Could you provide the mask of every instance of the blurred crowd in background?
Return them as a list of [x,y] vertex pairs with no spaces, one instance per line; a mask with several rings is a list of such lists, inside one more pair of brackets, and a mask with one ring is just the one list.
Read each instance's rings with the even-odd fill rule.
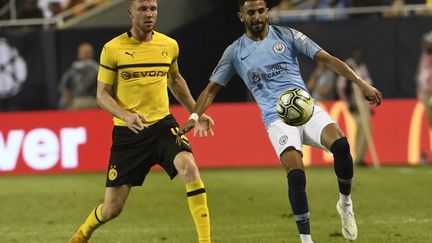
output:
[[[417,82],[418,95],[426,106],[432,110],[432,99],[423,98],[431,94],[432,81],[423,81],[429,80],[431,63],[429,49],[423,47],[420,62],[418,57],[420,46],[419,40],[406,40],[403,35],[397,36],[389,35],[393,42],[403,45],[407,45],[411,48],[399,55],[413,54],[399,59],[394,50],[387,39],[387,49],[369,40],[375,40],[370,36],[378,35],[391,24],[378,26],[382,18],[392,19],[423,16],[429,19],[432,14],[432,0],[267,0],[270,11],[270,22],[297,28],[296,24],[306,24],[300,28],[318,40],[328,49],[344,59],[348,58],[348,50],[352,49],[351,64],[353,69],[366,75],[368,80],[375,81],[385,95],[390,94],[391,97],[413,97],[412,87],[402,85]],[[57,104],[33,106],[41,109],[52,108],[73,109],[98,107],[94,97],[99,55],[103,37],[108,28],[112,28],[109,23],[105,28],[97,28],[89,32],[66,30],[51,38],[58,38],[55,54],[45,52],[33,54],[34,50],[25,50],[26,43],[19,44],[17,33],[24,35],[28,34],[15,27],[6,30],[0,38],[3,49],[10,45],[13,49],[16,45],[27,61],[34,55],[37,65],[29,66],[29,80],[33,79],[33,90],[36,84],[43,90],[50,90],[50,71],[55,70],[54,77]],[[0,25],[10,19],[41,19],[45,21],[68,12],[71,18],[91,13],[87,10],[109,3],[116,3],[111,0],[0,0]],[[183,52],[181,62],[187,65],[195,65],[193,70],[201,72],[192,73],[194,79],[201,79],[200,74],[206,79],[212,64],[208,64],[211,56],[216,60],[220,53],[216,49],[220,48],[239,33],[233,23],[217,41],[212,34],[211,50],[201,45],[201,36],[207,36],[212,29],[206,20],[200,19],[195,27],[191,25],[173,35],[186,50],[195,50]],[[312,64],[303,69],[304,78],[311,93],[318,100],[342,100],[347,102],[352,111],[356,110],[353,100],[353,87],[345,80],[341,80],[339,76],[325,67]],[[363,37],[358,28],[350,27],[351,35],[345,39],[337,34],[341,29],[334,25],[327,25],[329,21],[350,22],[359,19],[376,21],[369,24],[369,35]],[[0,99],[0,110],[12,110],[33,109],[23,105],[15,105],[15,101],[33,94],[32,90],[28,91],[24,89],[21,93],[22,97],[16,96],[12,100]],[[43,72],[43,67],[37,67],[50,54],[58,55],[50,65],[50,70],[44,75],[32,75],[32,72]],[[4,51],[0,56],[0,70],[6,70],[6,66],[13,66]],[[209,20],[225,18],[226,14],[216,10],[208,15]],[[384,51],[385,59],[379,59],[380,69],[375,68],[372,62],[377,62],[377,51]],[[227,93],[227,101],[240,101],[238,91],[233,94]],[[194,83],[190,86],[192,94],[201,89],[200,83]],[[199,28],[202,33],[193,38],[190,29]],[[46,39],[34,35],[30,38],[43,44]],[[423,34],[430,30],[426,21],[426,28],[421,28],[418,32]],[[201,56],[194,53],[206,53],[206,60],[200,60]],[[199,4],[195,1],[184,1],[180,4],[195,4]],[[424,42],[430,41],[430,35],[425,35]],[[173,9],[170,16],[175,15],[178,9]],[[114,21],[109,17],[104,22]],[[308,22],[324,25],[320,27]],[[399,60],[410,60],[408,64]],[[402,25],[397,28],[407,29]],[[413,69],[418,69],[416,76]],[[432,114],[429,119],[432,125]],[[363,59],[363,51],[367,57]],[[73,99],[83,97],[78,101]],[[411,36],[418,34],[414,31]],[[390,62],[395,62],[393,67]],[[305,27],[311,27],[308,31]],[[386,70],[384,75],[382,69]]]
[[[403,8],[406,5],[423,4],[432,6],[432,0],[284,0],[272,1],[268,1],[272,7],[270,14],[271,19],[275,20],[281,17],[284,20],[325,20],[344,19],[352,17],[392,17],[403,16],[409,14],[421,15],[426,14],[432,14],[431,10],[426,11],[422,10],[405,12]],[[33,18],[49,18],[83,3],[88,3],[91,5],[98,5],[109,0],[24,0],[18,1],[0,0],[0,10],[11,4],[15,3],[15,8],[17,12],[16,18],[20,19]],[[339,12],[335,14],[327,13],[307,15],[298,16],[286,15],[282,12],[289,10],[307,10],[340,9],[356,7],[376,7],[378,6],[391,6],[391,8],[378,13],[373,13],[351,14]],[[0,12],[0,19],[11,19],[10,11],[4,10]],[[81,15],[86,9],[75,9],[74,15]]]
[[[274,22],[294,20],[317,20],[321,21],[352,18],[377,17],[396,17],[410,15],[415,15],[432,14],[432,10],[424,10],[404,11],[404,5],[427,5],[432,6],[432,0],[280,0],[276,6],[271,9],[270,13],[270,17]],[[347,13],[347,11],[343,11],[343,9],[350,8],[358,8],[360,7],[389,7],[391,8],[386,8],[381,11],[366,10],[367,14],[363,11]],[[286,14],[290,10],[298,10],[315,11],[321,11],[314,14],[302,14],[298,15]],[[336,10],[332,12],[323,10]]]
[[[73,10],[73,15],[77,16],[82,14],[87,10],[91,8],[101,4],[108,0],[22,0],[16,1],[4,0],[0,0],[0,19],[10,19],[16,17],[16,19],[24,19],[47,18],[51,18],[64,11],[69,10]],[[88,6],[80,8],[76,6],[84,3],[88,3]],[[13,16],[12,12],[16,11],[16,16]]]

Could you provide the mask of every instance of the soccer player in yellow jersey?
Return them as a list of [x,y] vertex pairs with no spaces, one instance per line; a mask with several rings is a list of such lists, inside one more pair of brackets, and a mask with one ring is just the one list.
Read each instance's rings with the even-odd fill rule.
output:
[[[114,117],[114,128],[112,134],[112,144],[109,164],[107,172],[106,187],[104,202],[93,209],[85,221],[71,238],[70,242],[87,242],[93,231],[103,224],[119,215],[124,206],[132,186],[141,186],[152,165],[160,164],[172,179],[179,173],[186,186],[188,203],[195,225],[200,243],[211,242],[210,235],[210,220],[205,189],[187,139],[184,135],[177,141],[178,124],[169,111],[169,101],[167,88],[169,88],[178,101],[191,113],[195,104],[185,81],[179,72],[177,62],[179,51],[177,41],[153,30],[157,15],[157,0],[131,0],[129,6],[129,15],[132,21],[132,26],[130,30],[106,43],[101,54],[98,78],[97,99],[100,106]],[[205,136],[209,133],[213,134],[211,127],[214,123],[210,117],[205,115],[198,117],[191,115],[191,119],[195,119],[199,125],[196,130]]]

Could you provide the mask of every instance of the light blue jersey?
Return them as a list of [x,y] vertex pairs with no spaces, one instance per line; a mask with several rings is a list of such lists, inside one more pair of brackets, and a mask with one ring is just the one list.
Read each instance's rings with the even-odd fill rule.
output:
[[322,48],[315,43],[302,33],[292,28],[285,28],[273,25],[269,25],[269,31],[268,36],[261,41],[253,41],[244,34],[232,44],[226,48],[218,64],[212,74],[209,80],[223,86],[227,85],[235,73],[240,76],[253,95],[260,108],[263,121],[266,127],[278,118],[276,107],[277,97],[284,91],[291,87],[298,87],[308,92],[300,73],[297,54],[301,53],[313,59],[315,54]]

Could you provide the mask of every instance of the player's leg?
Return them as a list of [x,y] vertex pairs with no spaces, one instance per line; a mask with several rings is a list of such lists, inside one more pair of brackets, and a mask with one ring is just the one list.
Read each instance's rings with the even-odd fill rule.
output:
[[178,173],[185,184],[187,195],[187,199],[190,211],[193,218],[200,243],[211,243],[210,230],[210,217],[207,202],[207,195],[196,164],[193,157],[187,136],[183,135],[180,138],[181,143],[177,142],[178,124],[172,115],[171,115],[164,119],[164,132],[161,132],[158,140],[157,149],[158,149],[157,153],[161,156],[159,159],[159,163],[173,179]]
[[207,204],[207,197],[204,185],[200,177],[199,171],[197,166],[191,153],[187,151],[181,151],[175,156],[174,160],[174,164],[180,176],[185,184],[187,193],[187,197],[190,211],[195,223],[195,225],[200,243],[211,243],[210,234],[210,219],[209,210]]
[[[149,128],[137,135],[134,134],[131,130],[126,127],[114,127],[113,132],[113,140],[111,150],[110,159],[106,176],[106,185],[104,203],[99,205],[92,210],[85,221],[77,231],[70,242],[87,242],[94,230],[104,223],[118,216],[122,211],[130,191],[131,186],[138,186],[142,185],[145,177],[149,171],[152,165],[150,161],[152,151],[151,146],[153,141],[150,136],[155,133]],[[80,238],[84,240],[79,241]]]
[[295,218],[302,243],[308,243],[312,242],[310,233],[309,212],[307,197],[305,189],[306,187],[306,180],[303,162],[301,156],[302,141],[300,135],[300,128],[289,126],[279,120],[277,120],[269,125],[267,130],[271,142],[276,152],[280,157],[281,164],[287,173],[288,187],[288,195],[292,210]]
[[321,141],[322,145],[332,152],[334,157],[334,169],[338,179],[338,182],[340,198],[337,204],[337,210],[341,216],[342,224],[342,233],[346,240],[355,240],[357,237],[357,228],[354,216],[351,195],[351,186],[353,175],[353,160],[350,151],[350,146],[347,139],[344,134],[336,123],[333,123],[326,126],[321,133]]
[[122,185],[115,187],[107,187],[105,193],[105,198],[103,203],[95,207],[90,213],[83,224],[80,227],[73,236],[70,241],[70,243],[76,243],[87,242],[91,235],[98,227],[112,219],[116,217],[121,213],[124,206],[130,190],[130,186],[126,185]]
[[347,139],[344,134],[336,123],[326,125],[321,134],[321,141],[324,146],[333,153],[334,159],[334,169],[336,174],[338,178],[338,182],[339,190],[342,195],[349,196],[351,192],[351,181],[353,177],[353,161],[352,157],[350,153],[350,146]]
[[283,168],[287,171],[288,187],[288,193],[289,199],[291,206],[296,222],[300,237],[303,243],[312,242],[310,231],[310,227],[309,216],[310,216],[306,192],[306,178],[304,170],[304,166],[302,161],[300,152],[293,147],[289,147],[281,154],[280,158]]
[[332,152],[334,157],[334,169],[338,178],[338,180],[340,199],[338,202],[343,208],[344,212],[341,218],[343,227],[342,232],[346,239],[355,239],[357,236],[357,228],[355,223],[350,194],[351,194],[351,182],[353,175],[353,161],[350,152],[350,147],[344,134],[339,127],[329,115],[329,114],[317,105],[316,104],[313,115],[309,122],[304,125],[303,135],[305,144],[311,145]]

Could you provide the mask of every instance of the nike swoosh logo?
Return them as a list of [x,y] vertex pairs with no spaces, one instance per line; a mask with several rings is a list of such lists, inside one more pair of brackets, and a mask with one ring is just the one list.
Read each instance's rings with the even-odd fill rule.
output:
[[249,57],[251,54],[249,54],[243,57],[240,57],[241,61],[242,61]]

